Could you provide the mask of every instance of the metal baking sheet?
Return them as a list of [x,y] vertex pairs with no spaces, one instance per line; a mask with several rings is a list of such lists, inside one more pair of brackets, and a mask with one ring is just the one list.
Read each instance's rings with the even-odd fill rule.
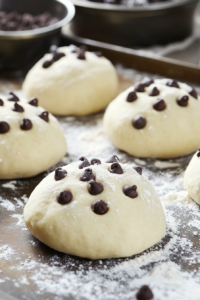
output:
[[[117,300],[134,300],[137,290],[144,284],[148,284],[154,292],[154,300],[170,299],[177,300],[199,300],[200,284],[200,261],[199,257],[200,251],[199,231],[200,217],[199,206],[189,199],[183,185],[183,173],[190,160],[192,155],[171,160],[138,159],[116,149],[104,134],[102,124],[103,111],[99,113],[84,117],[75,117],[71,116],[58,118],[63,129],[68,143],[68,154],[57,166],[61,166],[76,160],[83,155],[89,158],[98,157],[107,158],[114,154],[118,155],[123,162],[142,166],[144,175],[148,177],[154,186],[162,201],[166,213],[167,223],[167,229],[166,236],[158,244],[139,255],[127,258],[96,260],[83,259],[54,251],[39,241],[28,232],[23,221],[23,208],[31,192],[36,186],[50,171],[54,170],[56,165],[46,172],[30,179],[4,181],[0,181],[0,300],[33,300],[37,299],[44,300]],[[120,79],[120,92],[147,75],[130,69],[118,68],[118,72]],[[7,93],[12,90],[21,90],[21,80],[9,81],[0,80],[0,92]]]

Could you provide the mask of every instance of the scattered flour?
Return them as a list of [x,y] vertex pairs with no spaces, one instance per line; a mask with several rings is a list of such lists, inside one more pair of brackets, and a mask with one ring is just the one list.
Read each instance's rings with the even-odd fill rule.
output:
[[3,184],[2,183],[2,187],[7,188],[11,188],[9,189],[15,190],[16,189],[15,184],[18,182],[16,181],[10,181],[10,182]]

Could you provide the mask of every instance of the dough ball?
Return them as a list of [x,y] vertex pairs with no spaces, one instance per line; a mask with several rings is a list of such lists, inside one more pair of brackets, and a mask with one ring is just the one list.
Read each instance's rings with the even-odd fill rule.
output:
[[184,177],[184,183],[189,195],[196,203],[200,204],[200,150],[198,150],[194,155],[187,168]]
[[39,174],[55,164],[65,155],[67,147],[64,135],[56,118],[54,117],[42,108],[38,106],[38,99],[33,98],[28,102],[23,99],[19,99],[15,94],[11,93],[8,97],[0,96],[0,179],[6,179],[30,177]]
[[104,127],[106,133],[116,147],[127,152],[132,155],[139,157],[170,158],[187,155],[197,149],[200,144],[200,137],[199,133],[200,123],[200,102],[196,91],[189,86],[185,84],[167,79],[158,79],[156,80],[145,80],[141,83],[129,88],[118,96],[107,108],[104,118]]
[[32,193],[24,211],[24,217],[26,225],[32,234],[45,244],[59,251],[78,256],[93,259],[99,259],[115,257],[124,257],[133,255],[141,252],[157,243],[165,234],[166,223],[162,206],[151,183],[142,175],[142,169],[139,167],[136,169],[129,165],[120,163],[117,157],[113,156],[112,158],[106,161],[102,159],[93,159],[90,161],[83,157],[77,162],[72,163],[62,168],[58,168],[44,179],[36,188]]
[[104,108],[116,97],[118,89],[118,78],[115,69],[109,60],[101,56],[100,52],[93,53],[91,52],[86,52],[83,48],[79,49],[75,49],[71,47],[62,47],[50,54],[46,54],[29,72],[23,85],[23,90],[27,98],[33,97],[39,97],[41,106],[50,112],[57,115],[85,115],[97,112]]

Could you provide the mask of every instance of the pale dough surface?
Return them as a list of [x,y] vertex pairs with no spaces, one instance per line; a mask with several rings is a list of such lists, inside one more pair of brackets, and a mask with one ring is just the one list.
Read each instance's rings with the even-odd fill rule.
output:
[[197,153],[195,153],[186,170],[184,177],[184,183],[189,195],[193,200],[199,204],[200,204],[200,157],[197,156],[198,151]]
[[[80,181],[80,176],[87,167],[83,169],[79,169],[80,162],[75,162],[63,167],[68,173],[66,177],[59,181],[55,181],[54,177],[55,171],[48,175],[36,188],[31,195],[25,208],[24,213],[24,218],[26,225],[32,234],[45,244],[59,251],[82,257],[93,259],[100,259],[114,257],[124,257],[133,255],[141,252],[157,243],[165,234],[166,225],[165,220],[165,215],[159,199],[152,185],[145,177],[138,174],[130,165],[120,164],[124,172],[123,174],[111,174],[108,170],[112,164],[101,160],[102,164],[90,166],[96,177],[96,181],[102,183],[104,187],[104,191],[100,194],[95,196],[89,195],[88,188],[89,183]],[[109,209],[105,215],[97,215],[92,211],[91,206],[95,201],[100,199],[108,203]],[[56,199],[59,192],[66,189],[70,190],[73,196],[72,202],[65,205],[60,205]],[[137,185],[138,197],[133,199],[125,196],[122,189],[125,185]]]
[[[17,103],[24,108],[24,112],[17,112],[12,110],[14,106],[14,102],[10,101],[9,102],[5,96],[0,96],[4,103],[4,105],[0,107],[0,121],[4,121],[8,123],[11,129],[6,133],[0,135],[0,179],[6,179],[30,177],[39,174],[55,164],[65,155],[67,148],[65,138],[62,130],[56,118],[49,113],[49,122],[46,122],[37,115],[45,111],[40,106],[36,107],[28,104],[26,100],[22,99]],[[31,129],[26,131],[20,128],[20,124],[24,118],[30,119],[33,125]]]
[[34,97],[39,97],[41,106],[50,112],[57,115],[85,115],[97,112],[104,108],[116,97],[118,89],[118,78],[115,69],[109,60],[103,57],[98,57],[93,53],[89,52],[85,52],[86,60],[77,59],[77,53],[71,53],[71,47],[62,47],[57,50],[66,54],[66,55],[45,70],[42,66],[44,61],[52,58],[52,54],[46,54],[29,72],[23,85],[23,90],[27,98]]
[[[104,128],[106,133],[116,147],[127,152],[132,155],[139,157],[168,158],[183,156],[196,151],[200,144],[200,136],[199,132],[200,124],[200,101],[189,95],[191,88],[187,85],[179,82],[180,89],[166,86],[167,79],[157,79],[154,83],[147,87],[144,93],[137,92],[138,99],[130,103],[126,101],[127,96],[134,88],[132,87],[123,92],[113,101],[109,104],[104,117]],[[141,115],[145,117],[147,122],[145,128],[138,130],[133,127],[132,121],[136,115]],[[153,107],[153,102],[158,99],[163,99],[168,107],[162,111],[156,111]],[[189,97],[189,102],[187,107],[182,107],[177,104],[176,99],[186,95]],[[152,97],[148,95],[155,86],[161,93],[157,96]]]

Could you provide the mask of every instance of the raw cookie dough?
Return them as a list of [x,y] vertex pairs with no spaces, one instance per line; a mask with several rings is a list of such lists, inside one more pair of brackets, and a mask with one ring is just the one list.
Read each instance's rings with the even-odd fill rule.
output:
[[186,84],[167,79],[159,79],[155,80],[145,80],[141,83],[136,85],[135,87],[131,87],[119,95],[107,108],[104,118],[104,124],[105,132],[116,147],[127,152],[132,155],[139,157],[170,158],[187,155],[197,149],[200,144],[200,136],[199,132],[200,124],[200,102],[196,91]]
[[93,53],[91,52],[85,52],[84,48],[77,49],[73,47],[64,47],[57,49],[51,49],[52,54],[46,54],[29,72],[23,85],[23,90],[27,98],[34,97],[39,97],[41,106],[48,110],[50,112],[57,115],[85,115],[97,112],[104,108],[116,97],[118,89],[118,79],[116,71],[110,61],[103,57],[102,57],[100,52]]
[[187,168],[184,177],[184,183],[189,195],[196,203],[200,204],[200,150],[198,150],[194,155]]
[[6,179],[30,177],[42,172],[57,163],[65,154],[67,149],[64,135],[56,118],[40,107],[38,107],[38,99],[34,98],[28,101],[21,99],[11,92],[9,96],[0,96],[0,179]]
[[44,179],[36,188],[31,195],[25,208],[24,213],[24,218],[26,225],[32,234],[45,244],[59,251],[82,257],[93,259],[100,259],[114,257],[124,257],[133,255],[141,252],[157,243],[165,234],[166,227],[165,216],[161,203],[151,183],[143,176],[141,167],[136,167],[136,169],[129,165],[120,163],[117,157],[113,156],[112,158],[106,161],[102,159],[94,159],[89,161],[83,157],[77,162],[72,163],[62,168],[58,168]]

